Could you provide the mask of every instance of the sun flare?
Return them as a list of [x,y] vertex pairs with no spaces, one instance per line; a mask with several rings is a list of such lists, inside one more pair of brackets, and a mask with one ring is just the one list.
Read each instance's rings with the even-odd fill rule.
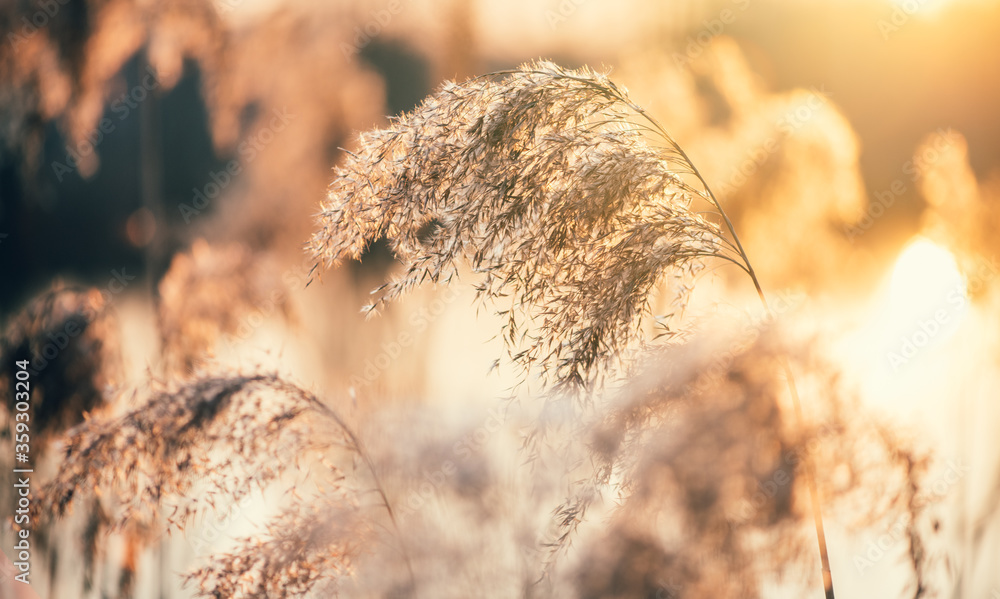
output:
[[889,286],[889,305],[894,321],[909,322],[933,316],[943,310],[963,307],[967,302],[966,282],[952,253],[948,250],[923,237],[918,237],[905,247],[896,261],[892,273]]
[[947,367],[949,349],[969,311],[966,281],[953,254],[947,249],[923,237],[916,237],[905,246],[895,261],[869,315],[854,335],[848,336],[844,359],[861,377],[866,396],[876,404],[902,410],[909,405],[916,389],[926,389]]

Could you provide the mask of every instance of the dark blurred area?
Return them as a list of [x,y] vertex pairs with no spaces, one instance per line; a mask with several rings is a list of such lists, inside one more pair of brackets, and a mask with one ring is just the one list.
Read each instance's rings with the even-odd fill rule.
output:
[[[178,2],[147,11],[140,6],[121,2],[118,11],[155,21],[146,31],[119,33],[140,35],[135,50],[116,67],[115,60],[122,50],[106,39],[114,5],[73,1],[65,5],[15,1],[3,7],[3,71],[0,81],[8,105],[1,117],[9,122],[0,141],[0,235],[0,314],[9,314],[58,278],[100,287],[117,268],[155,288],[174,256],[198,237],[217,237],[227,226],[191,225],[191,220],[208,221],[221,208],[216,196],[241,196],[244,202],[262,201],[248,187],[246,171],[252,168],[267,175],[280,168],[253,163],[278,132],[253,130],[270,117],[265,93],[241,89],[240,82],[220,93],[219,88],[238,76],[218,70],[237,62],[230,54],[255,35],[272,44],[283,35],[302,35],[306,20],[320,20],[312,26],[324,34],[324,16],[297,9],[272,8],[281,18],[268,24],[226,30],[208,2]],[[340,60],[350,60],[358,70],[375,72],[385,85],[385,109],[380,92],[351,99],[369,103],[360,110],[373,115],[411,110],[431,89],[429,60],[399,37],[373,39]],[[195,10],[181,19],[198,20],[222,40],[204,44],[207,48],[172,48],[178,72],[164,78],[154,66],[157,31],[181,27],[172,13]],[[324,169],[310,174],[322,177],[358,127],[345,126],[355,108],[326,104],[321,94],[303,101],[329,110],[334,127],[318,128],[302,122],[325,152],[318,157]],[[243,76],[266,79],[270,72],[307,86],[313,77],[332,76],[331,87],[339,91],[350,87],[341,68],[321,71],[296,70],[276,60],[271,64],[256,64]],[[219,142],[211,121],[211,100],[235,112],[235,138]],[[294,198],[296,216],[315,203],[321,192]],[[102,105],[90,122],[80,115],[96,95]],[[288,170],[289,188],[300,191],[307,183]],[[61,103],[55,114],[46,114],[49,95]],[[305,150],[311,142],[292,139],[291,146]],[[206,81],[205,65],[214,69],[215,82]],[[94,81],[94,71],[110,69],[103,80]],[[343,18],[343,11],[325,14],[327,20]],[[264,246],[273,233],[264,233]],[[328,43],[339,55],[339,45]]]
[[[86,178],[73,166],[67,140],[54,122],[44,124],[44,143],[37,166],[32,172],[26,163],[26,157],[6,152],[0,175],[0,196],[4,227],[10,236],[3,240],[6,251],[0,252],[0,276],[5,282],[0,299],[4,311],[11,309],[48,284],[53,276],[62,275],[88,284],[103,285],[114,268],[145,277],[147,264],[144,255],[155,229],[175,247],[179,204],[186,200],[190,189],[206,184],[206,173],[218,169],[229,157],[216,155],[212,147],[197,65],[187,60],[181,80],[159,98],[148,98],[137,108],[145,113],[140,118],[120,119],[108,105],[100,118],[115,125],[113,131],[93,138],[100,163],[95,172]],[[143,152],[153,152],[160,169],[161,218],[153,222],[143,199]],[[127,90],[137,88],[144,73],[140,56],[132,56],[118,73]],[[158,143],[143,143],[143,125],[147,120]]]

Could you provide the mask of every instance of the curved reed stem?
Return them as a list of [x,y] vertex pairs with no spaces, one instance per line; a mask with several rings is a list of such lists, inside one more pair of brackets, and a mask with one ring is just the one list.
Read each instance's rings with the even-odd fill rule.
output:
[[[644,118],[651,122],[653,126],[692,169],[692,174],[699,180],[712,204],[716,207],[734,241],[745,266],[744,270],[750,277],[763,307],[770,317],[774,316],[761,285],[731,220],[697,168],[684,151],[666,132],[655,119],[646,113],[642,108],[632,104],[633,108]],[[809,458],[803,460],[807,485],[809,489],[811,506],[821,563],[824,587],[826,599],[835,599],[832,575],[822,513],[821,500],[816,482],[815,470]],[[804,417],[798,392],[793,373],[786,356],[781,360],[797,420],[800,424],[804,423]]]
[[[733,240],[742,262],[739,266],[749,275],[762,305],[769,316],[774,316],[760,282],[730,218],[702,175],[683,149],[667,132],[654,117],[650,115],[640,106],[633,102],[615,86],[609,83],[603,91],[609,92],[648,122],[654,131],[664,139],[681,160],[690,167],[692,175],[697,178],[705,193],[701,194],[716,208]],[[826,599],[835,599],[833,583],[820,498],[813,465],[810,459],[804,459],[804,464],[822,569],[824,587]],[[805,421],[794,376],[787,358],[783,358],[782,363],[789,391],[799,424]],[[594,81],[584,78],[570,77],[580,82],[594,85]]]
[[[769,316],[774,316],[760,282],[730,218],[702,175],[683,149],[667,132],[658,121],[640,106],[636,104],[616,86],[609,81],[599,83],[589,78],[565,74],[565,77],[596,88],[600,93],[612,96],[647,121],[652,131],[662,137],[672,151],[680,158],[680,162],[690,167],[690,172],[699,182],[705,193],[698,193],[716,208],[732,238],[742,263],[730,260],[745,271],[749,275],[762,305]],[[835,599],[833,584],[819,494],[812,462],[806,458],[804,465],[821,562],[823,581],[826,599]],[[789,391],[799,423],[804,423],[804,418],[796,383],[788,361],[785,357],[782,362]]]

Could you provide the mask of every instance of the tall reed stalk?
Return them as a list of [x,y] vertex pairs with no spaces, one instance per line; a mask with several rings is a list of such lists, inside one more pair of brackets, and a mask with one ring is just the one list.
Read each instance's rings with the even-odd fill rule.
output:
[[[690,165],[692,173],[702,185],[712,204],[717,209],[734,241],[745,271],[751,280],[762,305],[770,318],[774,316],[760,282],[731,220],[720,202],[700,172],[681,147],[673,139],[660,124],[641,107],[631,102],[624,95],[621,99],[651,124],[660,136]],[[835,599],[835,595],[823,520],[821,500],[816,482],[814,468],[811,460],[807,459],[803,462],[807,486],[809,490],[811,506],[821,563],[826,599]],[[798,391],[794,376],[787,358],[783,356],[782,364],[797,420],[801,426],[805,421]]]

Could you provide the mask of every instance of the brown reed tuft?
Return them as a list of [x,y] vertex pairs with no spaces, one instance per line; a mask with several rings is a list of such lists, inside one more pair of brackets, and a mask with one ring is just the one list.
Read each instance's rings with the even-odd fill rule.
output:
[[[526,374],[534,367],[540,378],[558,391],[592,390],[603,377],[628,361],[631,351],[642,341],[641,322],[650,314],[649,293],[664,276],[691,277],[706,257],[728,260],[748,273],[765,309],[770,311],[763,289],[730,219],[696,167],[663,127],[606,77],[587,69],[570,71],[545,61],[477,78],[460,85],[447,83],[412,113],[397,119],[393,127],[361,137],[361,152],[339,170],[319,219],[320,228],[310,243],[313,254],[328,266],[348,257],[358,258],[369,244],[384,237],[405,267],[403,275],[383,286],[372,309],[426,280],[446,283],[458,274],[459,259],[483,276],[477,288],[480,299],[511,298],[503,334],[510,355]],[[819,497],[810,465],[806,469],[827,599],[835,598]],[[724,222],[732,242],[691,207],[699,198]],[[555,513],[565,531],[555,545],[562,546],[579,517],[569,507]],[[793,375],[783,364],[796,412],[801,412]],[[690,289],[684,280],[677,285],[677,303],[683,306]],[[653,147],[646,139],[656,139],[662,146]]]
[[263,253],[254,254],[245,245],[233,244],[213,246],[199,238],[188,252],[175,255],[166,274],[158,285],[162,300],[159,304],[159,318],[165,363],[169,371],[185,374],[193,371],[199,362],[208,358],[222,335],[234,335],[254,311],[276,312],[288,317],[287,291],[279,277],[275,264]]
[[[117,321],[104,296],[96,289],[75,289],[59,283],[32,300],[6,323],[0,343],[0,379],[5,389],[13,389],[15,361],[30,361],[32,396],[32,430],[35,435],[46,439],[81,422],[88,413],[107,404],[109,392],[119,381],[122,369]],[[10,392],[8,408],[12,414],[14,397]]]
[[[351,154],[331,185],[310,250],[327,267],[349,258],[359,258],[370,244],[384,237],[404,268],[402,274],[379,289],[371,310],[425,281],[447,283],[467,264],[479,276],[478,297],[498,303],[506,322],[502,333],[514,362],[565,390],[588,387],[640,337],[640,321],[650,313],[649,294],[666,276],[692,276],[706,256],[734,260],[734,251],[715,226],[692,209],[692,202],[709,196],[683,180],[693,169],[677,147],[648,121],[624,90],[591,69],[567,70],[548,62],[536,62],[512,71],[444,85],[412,112],[395,119],[390,127],[361,135],[357,154]],[[650,143],[648,133],[662,134],[663,148]],[[683,303],[688,288],[680,283],[678,301]]]
[[185,580],[198,583],[198,595],[204,597],[235,597],[273,599],[306,596],[313,590],[322,590],[325,596],[336,596],[335,579],[352,574],[352,561],[364,548],[371,536],[364,519],[358,517],[359,510],[351,507],[349,501],[332,493],[328,496],[313,498],[310,504],[296,503],[268,523],[263,541],[257,536],[243,538],[234,552],[215,555],[209,564],[188,574]]
[[[66,440],[64,462],[58,474],[47,483],[37,504],[40,514],[64,515],[79,497],[98,489],[102,495],[112,494],[120,503],[116,512],[117,524],[132,520],[149,521],[173,501],[172,509],[163,514],[176,527],[220,501],[231,502],[277,478],[283,468],[281,460],[291,460],[302,452],[338,443],[335,435],[318,444],[309,431],[305,416],[318,410],[317,400],[272,375],[246,376],[208,376],[155,392],[143,405],[119,417],[88,421],[72,430]],[[198,487],[203,481],[209,488]]]
[[[255,489],[263,489],[294,467],[312,472],[321,463],[318,484],[324,492],[311,500],[297,499],[286,512],[268,525],[269,540],[245,539],[236,554],[216,556],[214,562],[188,575],[189,580],[199,580],[200,596],[283,597],[307,593],[315,583],[346,573],[366,525],[364,519],[343,517],[357,510],[360,496],[374,492],[394,527],[395,517],[372,462],[358,438],[342,418],[315,395],[273,374],[208,375],[153,391],[143,405],[119,417],[87,421],[71,431],[65,443],[65,456],[59,472],[45,483],[34,506],[37,519],[65,515],[80,498],[95,495],[110,503],[110,529],[130,531],[128,539],[140,543],[149,542],[155,534],[132,534],[136,529],[155,533],[162,519],[168,530],[182,529],[198,516],[237,502]],[[369,475],[373,489],[356,485],[358,466]],[[356,538],[334,534],[333,528],[346,526]],[[317,505],[337,506],[320,511]]]

